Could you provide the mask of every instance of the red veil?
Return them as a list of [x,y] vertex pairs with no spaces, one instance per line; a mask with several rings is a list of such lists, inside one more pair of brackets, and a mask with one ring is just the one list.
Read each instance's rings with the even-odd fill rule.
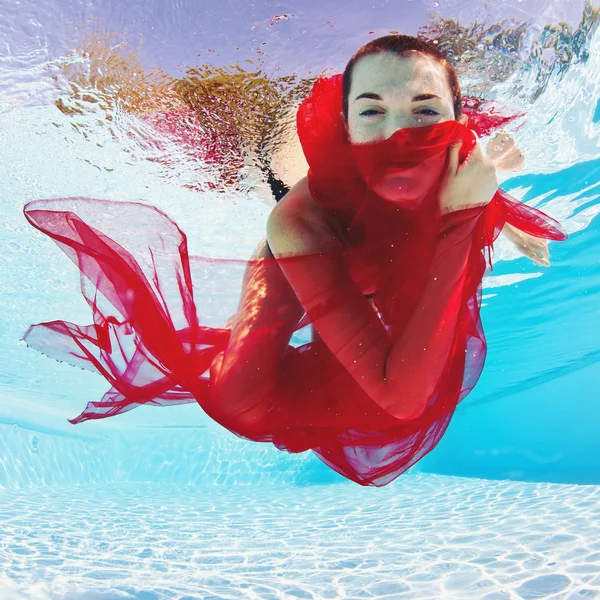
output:
[[[230,329],[208,326],[198,307],[203,294],[212,293],[193,280],[185,235],[163,212],[141,204],[78,198],[34,201],[24,208],[29,223],[51,237],[81,270],[81,290],[92,310],[93,324],[82,327],[62,320],[32,326],[24,337],[29,345],[55,358],[101,373],[112,386],[100,401],[92,401],[72,423],[117,415],[143,404],[159,406],[196,401],[208,415],[242,438],[273,443],[279,449],[297,453],[310,449],[333,470],[362,485],[385,486],[437,446],[458,403],[472,390],[483,368],[486,345],[479,312],[482,279],[493,242],[506,222],[532,235],[554,240],[566,239],[557,223],[542,213],[517,202],[499,189],[489,205],[440,215],[437,208],[438,180],[429,182],[426,192],[409,203],[385,201],[373,191],[374,183],[391,162],[397,168],[409,168],[427,161],[446,161],[448,144],[463,139],[462,158],[473,148],[474,138],[470,130],[454,121],[426,127],[401,130],[385,142],[358,146],[348,144],[341,114],[341,77],[319,80],[298,112],[298,132],[310,167],[309,183],[313,199],[336,217],[345,240],[333,254],[254,260],[247,262],[257,305],[265,299],[270,269],[280,269],[292,283],[306,315],[290,328],[293,332],[312,322],[321,337],[297,347],[288,344],[273,368],[265,363],[262,352],[255,352],[284,322],[275,307],[269,326],[246,332],[243,349],[230,343]],[[416,363],[411,376],[416,389],[428,390],[421,411],[408,419],[403,411],[403,394],[383,400],[370,393],[348,351],[353,345],[352,323],[333,328],[331,316],[352,294],[371,298],[367,318],[381,343],[391,348],[410,330],[411,344],[429,346],[428,362]],[[262,392],[253,389],[248,379],[233,380],[234,401],[225,411],[214,385],[222,356],[271,371],[272,384]],[[445,269],[453,269],[458,280],[440,313],[433,314],[422,302],[433,266],[439,259],[436,242],[445,239]],[[343,261],[354,274],[350,284],[323,286],[318,265],[332,259]],[[454,264],[448,258],[457,244],[468,245],[467,258]],[[480,131],[493,129],[503,117],[479,118]],[[448,338],[418,338],[445,328]]]

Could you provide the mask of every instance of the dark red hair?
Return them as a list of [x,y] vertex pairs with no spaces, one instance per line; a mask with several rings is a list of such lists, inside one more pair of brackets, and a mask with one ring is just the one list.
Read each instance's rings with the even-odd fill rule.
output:
[[401,56],[411,52],[417,52],[424,55],[434,57],[444,68],[448,78],[448,82],[453,98],[454,115],[456,120],[462,113],[462,96],[457,75],[453,67],[448,61],[446,57],[433,43],[417,37],[396,34],[384,36],[371,41],[360,48],[352,57],[344,70],[342,87],[343,93],[343,110],[346,121],[348,117],[348,100],[351,84],[352,72],[355,65],[362,57],[385,52],[389,52]]

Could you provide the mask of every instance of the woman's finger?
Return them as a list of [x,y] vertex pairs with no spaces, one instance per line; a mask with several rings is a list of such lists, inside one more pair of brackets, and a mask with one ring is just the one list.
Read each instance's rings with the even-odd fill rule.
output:
[[514,139],[509,137],[498,140],[493,140],[491,143],[493,150],[500,152],[504,152],[516,146],[516,143]]
[[485,161],[485,155],[483,151],[482,146],[475,132],[473,132],[475,139],[475,143],[472,149],[469,154],[469,158],[474,158],[472,159],[478,160]]
[[507,171],[515,170],[519,170],[523,166],[524,162],[524,157],[521,153],[514,149],[511,154],[506,155],[493,160],[493,161],[497,168]]
[[462,144],[462,140],[458,140],[449,147],[449,151],[448,174],[453,176],[457,172],[459,165],[459,151]]
[[523,252],[525,256],[531,259],[535,263],[542,266],[550,266],[549,260],[549,256],[545,256],[538,252],[536,252],[531,249],[528,249]]
[[524,243],[522,246],[523,253],[528,257],[538,263],[543,264],[549,262],[550,255],[547,243],[542,242],[538,243],[534,242],[535,243]]
[[459,164],[457,169],[457,173],[461,172],[473,165],[475,165],[483,163],[485,159],[476,135],[475,132],[472,132],[475,137],[475,144],[463,162]]

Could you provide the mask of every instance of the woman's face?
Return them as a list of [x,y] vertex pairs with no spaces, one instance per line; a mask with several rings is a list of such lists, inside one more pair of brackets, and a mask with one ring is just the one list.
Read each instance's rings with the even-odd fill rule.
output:
[[[348,135],[351,143],[360,144],[386,140],[400,129],[432,125],[454,119],[454,103],[446,72],[443,66],[432,57],[415,52],[400,56],[387,51],[362,57],[354,66],[348,101]],[[423,196],[440,175],[445,161],[430,160],[403,172],[386,174],[374,187],[375,191],[384,198],[394,200],[399,198],[416,199]],[[462,116],[459,121],[466,124],[466,117]],[[407,193],[414,198],[406,198]]]
[[382,141],[390,137],[399,129],[430,125],[454,119],[453,99],[445,69],[439,62],[432,57],[414,52],[401,56],[388,52],[381,52],[363,57],[354,65],[348,101],[348,132],[351,143],[365,143]]

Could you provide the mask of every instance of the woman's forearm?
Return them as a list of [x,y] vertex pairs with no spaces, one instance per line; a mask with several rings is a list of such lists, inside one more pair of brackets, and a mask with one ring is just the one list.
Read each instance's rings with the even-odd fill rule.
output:
[[400,338],[394,345],[386,360],[386,392],[382,397],[381,407],[391,413],[398,411],[398,416],[415,417],[421,414],[439,381],[451,352],[462,307],[464,286],[469,258],[473,249],[473,221],[460,225],[447,236],[438,241],[434,259],[430,268],[427,281],[416,308]]

